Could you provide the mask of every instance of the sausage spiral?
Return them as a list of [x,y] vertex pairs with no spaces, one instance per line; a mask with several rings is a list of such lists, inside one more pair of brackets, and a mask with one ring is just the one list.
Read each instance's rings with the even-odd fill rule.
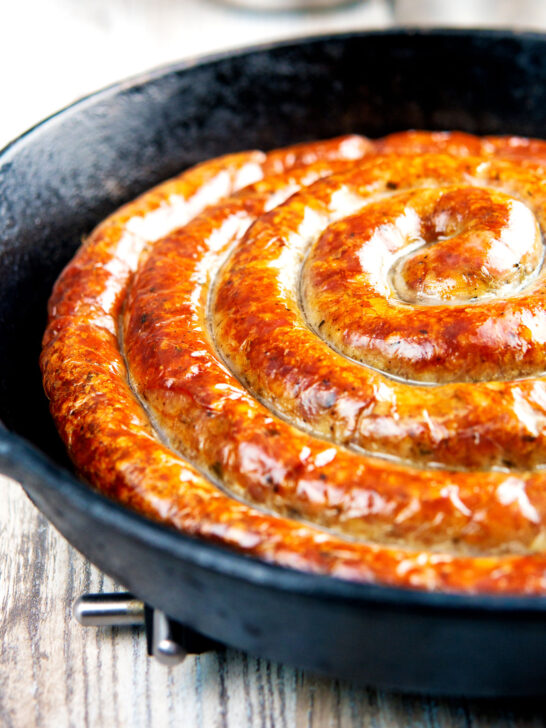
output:
[[546,142],[516,138],[480,138],[460,133],[406,132],[375,141],[353,136],[274,151],[241,153],[207,162],[152,190],[111,216],[94,231],[59,278],[51,297],[41,365],[53,416],[81,476],[106,493],[140,511],[185,531],[282,565],[359,580],[426,589],[546,594],[546,273],[542,235],[546,225]]

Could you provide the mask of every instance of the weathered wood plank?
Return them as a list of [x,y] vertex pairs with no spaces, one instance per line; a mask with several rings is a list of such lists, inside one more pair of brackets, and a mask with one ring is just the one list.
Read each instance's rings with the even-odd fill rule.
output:
[[179,726],[187,728],[389,728],[400,726],[431,728],[537,728],[546,725],[546,705],[528,701],[497,702],[435,699],[400,695],[361,688],[315,676],[231,650],[189,658],[181,665],[168,670],[147,657],[143,630],[82,629],[71,617],[72,602],[84,591],[118,590],[122,588],[83,559],[43,518],[14,483],[0,477],[0,680],[0,727],[7,728],[113,727],[160,728]]

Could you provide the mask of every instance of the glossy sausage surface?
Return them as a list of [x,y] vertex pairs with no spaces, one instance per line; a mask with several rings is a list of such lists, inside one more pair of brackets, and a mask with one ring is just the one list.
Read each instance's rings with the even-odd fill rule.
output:
[[111,216],[93,232],[61,276],[52,294],[41,364],[53,416],[80,474],[96,487],[145,514],[183,530],[282,565],[359,580],[425,589],[475,592],[546,593],[546,389],[544,377],[546,321],[543,231],[546,223],[546,142],[516,138],[479,138],[460,133],[406,132],[375,141],[353,136],[269,152],[248,152],[206,162],[149,192]]

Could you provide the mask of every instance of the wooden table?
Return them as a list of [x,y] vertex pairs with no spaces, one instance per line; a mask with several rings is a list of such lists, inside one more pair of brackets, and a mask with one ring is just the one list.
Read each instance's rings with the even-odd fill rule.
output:
[[72,616],[72,603],[81,593],[119,590],[123,588],[92,566],[65,541],[27,499],[20,487],[11,480],[0,478],[0,592],[2,615],[0,623],[0,727],[5,728],[123,727],[160,728],[179,726],[186,728],[289,728],[426,727],[538,728],[546,724],[546,703],[535,701],[478,701],[404,696],[320,678],[296,669],[254,658],[233,650],[190,656],[178,667],[166,668],[146,656],[145,634],[138,628],[118,629],[81,628]]

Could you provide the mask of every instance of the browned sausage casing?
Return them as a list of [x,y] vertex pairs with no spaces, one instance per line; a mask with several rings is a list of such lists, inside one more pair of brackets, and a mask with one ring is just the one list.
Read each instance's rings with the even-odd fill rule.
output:
[[96,228],[61,275],[51,296],[41,366],[53,417],[80,474],[101,491],[151,517],[198,536],[280,565],[357,580],[432,590],[546,594],[546,277],[543,236],[546,225],[546,142],[512,137],[480,138],[460,133],[405,132],[375,141],[352,136],[269,152],[245,152],[206,162],[157,187],[115,213]]

